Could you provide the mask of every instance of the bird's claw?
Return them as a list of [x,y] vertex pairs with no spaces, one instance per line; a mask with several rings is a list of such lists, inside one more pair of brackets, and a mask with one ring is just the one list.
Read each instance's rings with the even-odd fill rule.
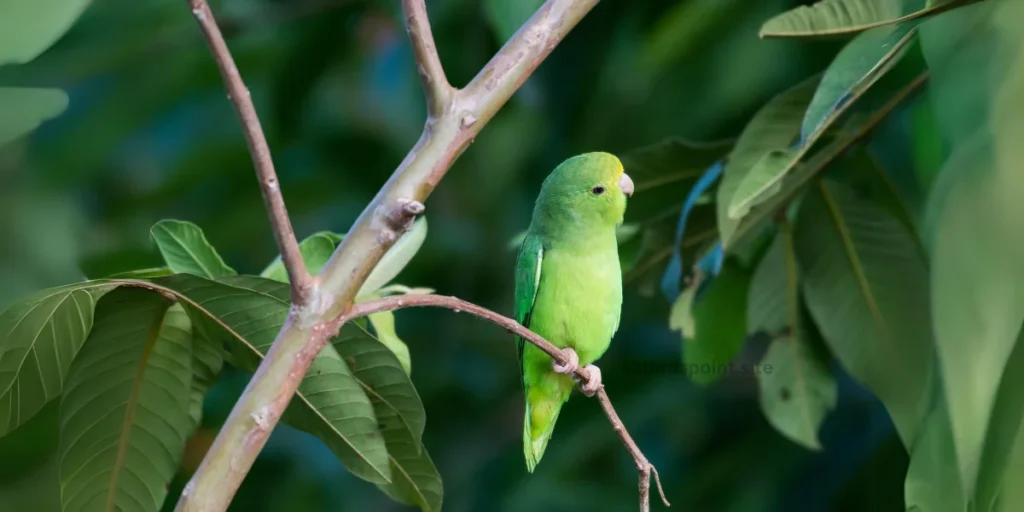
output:
[[579,367],[579,359],[577,353],[571,348],[563,348],[562,352],[567,361],[565,365],[561,365],[556,361],[552,361],[553,368],[555,372],[568,375],[572,375]]
[[590,377],[588,381],[581,386],[581,390],[587,397],[591,397],[599,391],[603,387],[601,371],[597,366],[591,364],[584,367],[588,372]]

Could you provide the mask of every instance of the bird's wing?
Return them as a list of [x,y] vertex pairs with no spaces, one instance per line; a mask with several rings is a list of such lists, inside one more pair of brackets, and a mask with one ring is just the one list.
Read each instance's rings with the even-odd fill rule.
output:
[[[540,282],[544,249],[540,238],[529,233],[524,239],[518,256],[515,277],[515,301],[514,310],[516,320],[525,327],[529,328]],[[519,363],[521,371],[523,371],[523,357],[525,340],[516,336],[517,359]]]

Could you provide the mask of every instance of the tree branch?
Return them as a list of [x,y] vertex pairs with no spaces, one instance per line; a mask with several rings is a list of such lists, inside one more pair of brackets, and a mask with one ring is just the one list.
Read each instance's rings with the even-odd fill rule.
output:
[[414,51],[418,69],[428,106],[428,119],[440,118],[450,103],[454,90],[447,80],[437,52],[428,18],[424,0],[403,0],[402,5],[406,27]]
[[[540,336],[514,320],[472,303],[454,297],[437,295],[397,295],[355,304],[342,318],[342,323],[375,313],[411,307],[435,307],[448,309],[457,313],[464,312],[493,323],[526,340],[546,353],[562,366],[568,362],[561,350]],[[665,506],[671,506],[665,496],[657,471],[644,455],[630,435],[611,403],[603,385],[595,395],[613,428],[634,460],[639,474],[639,498],[641,511],[649,511],[650,478],[653,473],[658,491]],[[590,380],[589,372],[583,367],[578,367],[574,373],[583,381]]]
[[[313,283],[306,301],[296,301],[285,324],[230,414],[206,456],[184,490],[175,510],[193,512],[223,512],[227,507],[280,418],[315,357],[337,332],[361,285],[386,252],[423,211],[423,202],[483,127],[576,24],[595,6],[598,0],[548,0],[475,77],[464,90],[452,91],[447,108],[430,107],[439,117],[428,116],[422,136],[368,206],[362,212]],[[430,59],[424,67],[432,81],[426,86],[429,99],[442,67],[434,59],[433,41],[427,42],[430,32],[421,0],[407,0],[405,4],[410,36],[418,57]],[[212,16],[202,0],[190,0],[205,32],[216,31]],[[221,37],[209,37],[215,54],[228,53]],[[268,201],[268,211],[275,212],[274,205]]]
[[265,205],[276,241],[291,284],[292,301],[296,304],[304,304],[308,299],[313,281],[306,268],[285,205],[269,148],[249,92],[242,79],[219,28],[206,0],[187,0],[204,35],[221,74],[229,99],[234,106],[241,123],[257,175]]

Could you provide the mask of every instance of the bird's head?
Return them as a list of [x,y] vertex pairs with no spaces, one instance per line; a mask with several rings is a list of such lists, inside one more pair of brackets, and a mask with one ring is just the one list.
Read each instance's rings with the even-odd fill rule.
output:
[[613,227],[622,222],[626,207],[627,197],[633,193],[633,184],[618,158],[611,154],[602,152],[593,152],[575,156],[561,163],[544,181],[537,202],[535,215],[540,214],[550,222]]

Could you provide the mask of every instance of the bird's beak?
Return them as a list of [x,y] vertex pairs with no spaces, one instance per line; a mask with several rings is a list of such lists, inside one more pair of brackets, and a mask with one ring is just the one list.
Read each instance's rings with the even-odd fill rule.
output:
[[634,190],[634,186],[633,182],[629,176],[625,173],[623,173],[620,178],[619,183],[620,188],[624,194],[628,196],[632,195]]

